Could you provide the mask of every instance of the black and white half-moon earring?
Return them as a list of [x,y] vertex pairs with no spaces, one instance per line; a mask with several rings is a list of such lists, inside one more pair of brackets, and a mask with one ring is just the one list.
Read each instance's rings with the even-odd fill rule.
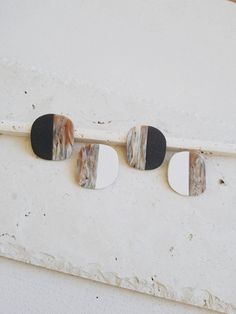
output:
[[117,153],[113,148],[107,145],[99,144],[83,144],[80,148],[77,159],[77,166],[76,177],[78,184],[82,187],[90,189],[103,189],[107,187],[112,184],[116,179],[118,175],[119,165],[119,161]]
[[206,174],[204,158],[199,153],[195,152],[184,151],[182,152],[175,153],[172,157],[169,162],[168,169],[168,181],[171,188],[176,192],[181,195],[190,196],[197,196],[201,194],[205,191],[206,187]]
[[74,129],[72,121],[66,117],[61,115],[53,114],[46,114],[36,119],[33,124],[31,130],[31,145],[34,152],[37,156],[43,159],[56,161],[60,160],[64,160],[71,157],[73,151],[74,137]]
[[127,145],[126,147],[128,164],[132,167],[142,170],[151,170],[160,167],[164,160],[166,152],[166,141],[165,137],[161,131],[151,126],[147,126],[143,125],[143,126],[134,127],[128,132],[127,139]]

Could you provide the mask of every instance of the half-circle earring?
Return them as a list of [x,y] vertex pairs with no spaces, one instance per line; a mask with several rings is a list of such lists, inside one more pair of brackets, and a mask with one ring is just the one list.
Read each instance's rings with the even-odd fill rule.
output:
[[185,151],[179,152],[174,154],[170,160],[168,167],[168,181],[171,188],[176,192],[181,195],[190,196],[197,196],[201,194],[205,191],[206,187],[206,177],[205,162],[203,157],[199,153],[191,151]]
[[76,179],[78,183],[81,187],[92,189],[103,189],[107,187],[113,183],[116,179],[118,175],[119,163],[117,152],[111,147],[107,145],[99,144],[83,144],[80,148],[78,153],[77,162]]
[[156,128],[151,126],[147,126],[143,125],[143,126],[134,127],[128,132],[127,139],[126,149],[127,153],[127,160],[129,165],[137,169],[144,170],[151,170],[160,167],[164,160],[166,152],[166,139],[162,132]]
[[50,160],[64,160],[70,158],[72,154],[74,141],[74,129],[72,121],[66,117],[61,115],[53,114],[47,114],[39,117],[35,120],[32,126],[30,135],[31,139],[31,145],[34,153],[39,157],[43,159]]

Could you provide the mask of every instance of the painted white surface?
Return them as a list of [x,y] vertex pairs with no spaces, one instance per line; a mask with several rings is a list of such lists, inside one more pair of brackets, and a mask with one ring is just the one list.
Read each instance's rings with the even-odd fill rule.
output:
[[118,175],[119,167],[119,161],[117,153],[112,147],[105,145],[100,144],[99,147],[98,163],[97,172],[96,189],[102,189],[107,187],[114,183]]
[[[236,7],[234,3],[222,0],[180,1],[125,1],[113,2],[104,0],[95,2],[69,1],[42,1],[35,3],[24,0],[19,2],[2,1],[0,13],[0,57],[13,61],[11,67],[1,63],[0,80],[0,98],[1,120],[32,121],[41,114],[48,112],[62,113],[72,118],[76,126],[113,130],[123,132],[135,125],[150,124],[158,127],[170,136],[185,137],[215,141],[235,143],[236,56]],[[166,167],[169,156],[160,170],[143,175],[126,165],[124,149],[118,149],[121,165],[119,179],[116,184],[96,195],[78,188],[74,181],[74,160],[57,165],[38,160],[32,155],[28,140],[1,137],[0,187],[1,199],[0,223],[1,235],[0,249],[2,255],[151,294],[212,308],[231,313],[235,312],[236,253],[235,242],[235,158],[207,158],[208,191],[195,200],[181,198],[169,189],[166,180]],[[33,73],[26,68],[36,67],[37,71]],[[218,184],[222,177],[226,184]],[[16,61],[24,66],[16,66]]]
[[176,192],[180,194],[185,196],[189,195],[189,152],[178,152],[180,153],[175,153],[171,158],[168,165],[168,182],[172,189]]

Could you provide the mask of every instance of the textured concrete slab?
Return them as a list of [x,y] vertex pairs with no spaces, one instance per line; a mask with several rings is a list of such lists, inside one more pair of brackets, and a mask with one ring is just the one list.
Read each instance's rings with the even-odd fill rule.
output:
[[[208,190],[197,198],[185,198],[175,194],[167,185],[167,164],[171,155],[169,152],[163,166],[158,170],[147,172],[141,172],[127,166],[125,149],[116,147],[120,161],[120,173],[116,183],[103,191],[93,191],[80,188],[76,183],[76,147],[72,159],[60,163],[37,159],[31,150],[29,138],[16,138],[8,136],[1,136],[1,154],[0,173],[1,177],[0,246],[1,255],[21,261],[117,286],[226,313],[236,313],[235,295],[236,283],[235,212],[236,200],[235,159],[206,156]],[[102,128],[130,128],[132,120],[122,120],[123,112],[115,113],[112,109],[119,101],[120,107],[127,107],[127,99],[114,94],[107,94],[102,90],[76,83],[70,84],[14,64],[1,63],[1,116],[6,119],[33,121],[37,116],[47,112],[61,113],[73,118],[74,124]],[[109,123],[95,126],[93,120],[84,117],[83,112],[104,116],[108,115],[106,108],[97,113],[94,99],[99,102],[106,96],[109,100]],[[162,123],[162,113],[169,109],[155,106],[160,120],[153,120],[153,111],[147,112],[145,118],[158,125],[174,123],[175,113],[169,110],[169,120]],[[180,112],[178,122],[186,120],[186,116]],[[142,111],[142,105],[137,102],[137,109]],[[137,110],[138,120],[142,118]]]

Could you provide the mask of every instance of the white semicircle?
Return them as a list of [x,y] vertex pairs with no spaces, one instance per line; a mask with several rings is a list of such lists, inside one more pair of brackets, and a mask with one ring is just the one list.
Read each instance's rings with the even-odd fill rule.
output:
[[104,145],[100,144],[99,147],[99,152],[97,164],[97,176],[95,189],[101,189],[105,188],[113,183],[116,179],[118,175],[119,165],[119,161],[117,153],[113,148],[107,145]]
[[168,169],[168,181],[170,186],[173,190],[179,194],[188,196],[189,194],[189,154],[191,154],[187,151],[176,153],[172,156],[172,157],[169,162]]

